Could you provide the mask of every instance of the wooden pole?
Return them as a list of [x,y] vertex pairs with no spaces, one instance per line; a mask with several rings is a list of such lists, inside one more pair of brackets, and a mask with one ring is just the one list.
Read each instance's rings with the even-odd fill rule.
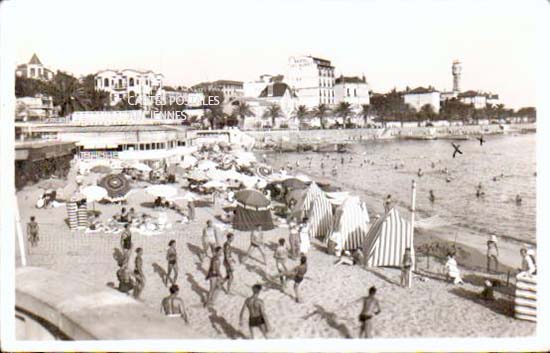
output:
[[414,236],[415,214],[416,191],[416,184],[415,180],[412,181],[411,200],[411,234],[409,242],[409,247],[411,250],[411,255],[412,253],[411,260],[414,262],[409,270],[408,283],[408,284],[409,289],[412,285],[412,270],[414,267],[415,263],[414,246],[414,242],[413,240]]

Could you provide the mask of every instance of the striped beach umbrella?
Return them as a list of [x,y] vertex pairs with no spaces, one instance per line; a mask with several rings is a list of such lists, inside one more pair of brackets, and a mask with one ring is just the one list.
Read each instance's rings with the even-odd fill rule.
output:
[[130,183],[123,174],[109,174],[102,178],[98,184],[107,190],[108,196],[109,198],[114,199],[119,198],[123,198],[127,195],[130,190]]

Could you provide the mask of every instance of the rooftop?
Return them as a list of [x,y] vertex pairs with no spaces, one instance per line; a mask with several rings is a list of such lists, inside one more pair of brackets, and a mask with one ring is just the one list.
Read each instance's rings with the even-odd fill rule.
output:
[[263,98],[272,97],[280,97],[284,96],[287,90],[288,90],[290,94],[292,97],[296,97],[296,96],[289,86],[285,83],[280,82],[276,82],[274,83],[268,84],[262,91],[259,96],[259,97]]
[[345,83],[366,83],[366,79],[364,76],[361,78],[356,76],[350,77],[341,76],[337,78],[336,78],[335,82],[336,84]]
[[39,59],[35,53],[34,53],[29,62],[29,64],[40,65],[42,65],[41,61]]
[[414,89],[404,92],[404,94],[425,94],[427,93],[440,92],[435,89],[436,88],[430,87],[426,88],[421,86]]

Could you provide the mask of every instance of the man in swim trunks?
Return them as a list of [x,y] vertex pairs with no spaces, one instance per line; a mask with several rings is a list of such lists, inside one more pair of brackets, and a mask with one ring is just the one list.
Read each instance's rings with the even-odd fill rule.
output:
[[231,287],[233,280],[234,276],[233,276],[235,260],[233,258],[232,254],[232,250],[233,250],[231,245],[234,237],[233,233],[227,233],[227,239],[223,246],[223,251],[224,257],[223,264],[225,268],[226,272],[226,277],[221,284],[223,286],[224,283],[227,282],[227,293],[229,294],[231,291]]
[[134,281],[128,269],[128,263],[123,261],[119,263],[120,267],[116,274],[119,282],[119,285],[117,289],[121,292],[128,294],[134,287]]
[[130,252],[132,248],[132,241],[131,239],[132,235],[129,229],[129,224],[125,224],[123,232],[121,234],[121,246],[125,260],[127,264],[130,258]]
[[37,222],[36,221],[34,216],[30,216],[30,222],[27,223],[27,236],[29,243],[30,241],[31,246],[35,247],[37,244],[39,240],[39,227]]
[[288,251],[285,245],[285,238],[279,238],[278,245],[274,253],[275,260],[277,269],[280,275],[281,284],[284,288],[286,285],[286,279],[285,275],[288,271],[286,264],[286,260],[288,259]]
[[267,265],[266,258],[264,253],[262,249],[264,245],[263,234],[261,225],[257,225],[256,229],[252,230],[250,237],[251,244],[250,245],[246,255],[245,256],[243,260],[243,261],[249,257],[250,257],[251,253],[253,249],[257,249],[260,253],[262,256],[264,265]]
[[204,305],[206,308],[212,305],[216,296],[218,290],[221,284],[220,261],[220,256],[223,249],[219,246],[214,249],[213,255],[211,259],[210,266],[207,274],[206,279],[210,281],[210,286],[206,301]]
[[[164,281],[164,285],[166,286],[169,279],[172,285],[176,283],[178,275],[177,251],[176,248],[176,241],[172,239],[169,243],[169,247],[166,254],[167,264],[167,273]],[[173,279],[169,277],[173,271],[174,275]]]
[[268,318],[265,312],[263,300],[258,297],[262,289],[262,285],[256,284],[252,287],[253,295],[245,300],[242,308],[240,314],[240,325],[242,326],[244,323],[244,315],[245,309],[248,309],[249,315],[249,322],[250,338],[254,340],[254,332],[253,328],[256,327],[258,328],[266,339],[268,338],[267,333],[271,331],[269,323]]
[[[203,230],[202,237],[201,237],[203,249],[203,253],[206,258],[208,255],[208,249],[210,249],[213,255],[215,249],[218,245],[216,230],[213,226],[211,220],[207,220],[206,226]],[[203,259],[203,254],[199,255],[201,262]]]
[[286,276],[292,277],[294,281],[295,302],[300,303],[304,303],[300,296],[299,292],[299,288],[300,284],[304,279],[305,275],[307,271],[307,258],[304,254],[300,258],[300,264],[292,270],[278,277]]
[[165,314],[166,316],[171,317],[181,317],[187,323],[189,323],[187,313],[182,299],[178,297],[179,291],[179,287],[176,283],[170,286],[170,295],[162,299],[161,306],[161,312]]
[[363,299],[363,307],[359,319],[361,323],[359,338],[373,338],[373,320],[374,316],[379,314],[381,310],[377,298],[375,299],[376,289],[373,285],[369,290],[369,295]]
[[141,293],[145,285],[145,277],[143,271],[143,261],[142,257],[143,251],[141,247],[138,247],[136,250],[135,264],[134,271],[134,277],[136,282],[133,293],[134,298],[139,299]]

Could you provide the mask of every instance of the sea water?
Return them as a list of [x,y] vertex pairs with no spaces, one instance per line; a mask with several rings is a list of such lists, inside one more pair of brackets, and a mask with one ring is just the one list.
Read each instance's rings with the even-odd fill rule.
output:
[[[311,176],[330,180],[332,184],[361,197],[367,204],[370,216],[383,213],[383,199],[389,194],[406,215],[410,207],[412,179],[416,180],[417,189],[416,204],[419,219],[435,220],[442,225],[451,225],[488,236],[494,234],[501,237],[534,243],[536,238],[536,134],[523,135],[486,136],[483,146],[476,138],[466,141],[434,140],[430,141],[405,140],[367,141],[352,145],[347,153],[327,153],[304,152],[267,154],[267,161],[277,169],[289,165]],[[454,149],[451,142],[459,145],[462,153],[453,158]],[[476,197],[478,183],[482,183],[484,197]],[[435,201],[431,202],[429,196],[430,189],[434,193]],[[515,198],[518,193],[523,201],[517,205]],[[417,175],[420,168],[422,176]],[[334,168],[337,174],[333,175]]]

